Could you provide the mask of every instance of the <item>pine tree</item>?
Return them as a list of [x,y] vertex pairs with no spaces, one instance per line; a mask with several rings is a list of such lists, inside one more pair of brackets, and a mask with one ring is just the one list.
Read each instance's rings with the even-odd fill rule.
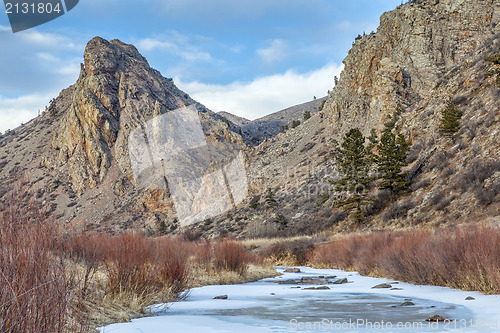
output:
[[407,173],[402,172],[402,168],[407,165],[406,160],[407,154],[411,145],[400,133],[396,135],[393,131],[395,122],[388,122],[381,136],[380,142],[377,146],[377,154],[376,158],[377,170],[380,174],[379,179],[381,179],[380,188],[390,190],[393,196],[398,194],[407,189],[410,183],[407,177]]
[[361,207],[372,201],[367,196],[368,189],[370,184],[373,180],[369,175],[372,163],[372,156],[371,152],[365,145],[366,138],[362,134],[359,129],[355,128],[349,131],[344,137],[341,147],[337,148],[337,154],[336,159],[339,166],[342,177],[339,181],[331,181],[336,187],[336,191],[346,191],[350,193],[349,198],[336,203],[336,207],[342,207],[346,210],[356,209],[351,215],[352,219],[357,222],[361,222],[364,218],[364,213]]
[[267,188],[265,198],[264,197],[265,203],[268,208],[272,206],[276,206],[277,205],[277,201],[275,200],[273,191],[271,188]]
[[463,114],[461,110],[457,108],[451,99],[449,99],[445,107],[442,111],[442,116],[441,120],[440,131],[445,137],[454,138],[460,127],[460,120]]

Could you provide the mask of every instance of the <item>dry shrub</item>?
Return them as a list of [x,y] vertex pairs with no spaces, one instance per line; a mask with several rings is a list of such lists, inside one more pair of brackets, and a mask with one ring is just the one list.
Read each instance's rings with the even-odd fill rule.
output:
[[363,274],[376,274],[417,284],[428,284],[453,287],[468,290],[475,290],[487,293],[500,293],[500,230],[494,227],[480,226],[472,226],[462,229],[458,229],[453,232],[448,231],[434,232],[424,230],[411,232],[399,233],[384,232],[361,236],[347,236],[318,247],[310,256],[310,262],[315,265],[345,269],[354,269],[359,271]]
[[245,249],[242,245],[232,240],[228,239],[224,239],[223,241],[217,242],[213,245],[213,262],[215,269],[220,270],[224,270],[235,271],[241,275],[247,270],[250,258]]
[[382,216],[385,222],[386,221],[387,222],[394,219],[402,218],[407,216],[409,210],[414,209],[415,205],[414,201],[410,198],[406,199],[405,199],[392,203]]
[[128,233],[123,235],[113,236],[101,234],[93,236],[81,235],[70,237],[65,243],[64,248],[67,253],[84,262],[88,271],[97,267],[102,267],[106,276],[107,292],[117,296],[124,292],[140,295],[150,294],[155,295],[168,291],[164,296],[174,296],[186,287],[188,271],[187,263],[192,251],[190,243],[181,240],[177,238],[164,237],[156,239],[146,237],[133,233]]
[[266,258],[271,258],[276,263],[290,266],[303,265],[307,264],[308,257],[308,253],[314,249],[315,240],[308,238],[299,238],[301,239],[289,240],[285,240],[276,242],[268,246],[262,250],[262,256]]
[[39,332],[64,332],[68,331],[81,332],[86,330],[88,322],[78,306],[79,302],[74,293],[77,283],[65,261],[59,259],[55,247],[58,234],[51,221],[45,221],[43,212],[35,205],[31,203],[21,205],[16,195],[11,192],[2,206],[4,212],[0,214],[0,332],[22,333]]

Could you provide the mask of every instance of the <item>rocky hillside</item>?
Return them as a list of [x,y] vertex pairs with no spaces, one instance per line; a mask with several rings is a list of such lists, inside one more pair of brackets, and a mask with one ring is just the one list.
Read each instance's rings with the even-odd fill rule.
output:
[[273,138],[278,134],[298,125],[301,122],[320,111],[324,104],[327,97],[317,99],[281,110],[251,121],[231,114],[226,112],[219,112],[218,114],[224,117],[234,125],[233,129],[242,135],[242,136],[248,144],[254,146],[258,145],[267,139]]
[[[248,201],[248,205],[230,217],[235,220],[246,219],[245,235],[258,236],[305,233],[313,233],[323,229],[337,230],[430,227],[481,221],[500,221],[500,131],[499,120],[500,90],[498,84],[498,63],[484,60],[500,52],[500,2],[496,0],[481,1],[449,0],[411,1],[381,16],[380,26],[375,33],[357,38],[344,61],[345,66],[338,85],[333,88],[322,111],[298,127],[264,142],[251,151],[249,172],[254,196]],[[379,134],[387,118],[397,110],[401,112],[395,128],[414,144],[408,156],[406,169],[410,182],[410,192],[391,202],[387,194],[374,188],[370,193],[373,203],[366,208],[367,218],[361,224],[353,223],[342,209],[335,209],[335,193],[328,181],[338,177],[332,150],[334,141],[340,142],[349,129],[358,127],[367,137],[374,128]],[[455,140],[443,137],[439,130],[442,111],[450,97],[463,113],[459,135]],[[234,228],[234,224],[227,222],[228,228]],[[201,226],[208,232],[210,228]]]
[[[170,232],[209,236],[231,233],[238,236],[266,236],[314,233],[324,229],[335,230],[429,227],[481,221],[500,221],[500,111],[499,64],[493,60],[500,51],[500,0],[422,0],[410,2],[382,15],[380,25],[375,33],[357,38],[344,61],[344,70],[328,97],[251,122],[225,114],[215,114],[196,102],[152,68],[134,47],[115,40],[110,42],[95,37],[87,46],[80,76],[76,84],[63,91],[43,114],[0,140],[0,177],[2,202],[9,202],[13,192],[41,205],[46,214],[69,228],[113,232],[130,229],[138,229],[154,233]],[[142,188],[136,183],[131,168],[127,143],[130,132],[158,116],[188,104],[194,106],[199,114],[207,142],[236,144],[244,153],[250,194],[230,212],[181,229],[168,190]],[[332,148],[349,129],[357,127],[367,136],[373,128],[379,133],[390,115],[398,110],[400,116],[394,128],[412,142],[406,169],[411,186],[408,193],[392,199],[375,186],[369,194],[373,202],[365,208],[367,218],[361,223],[354,223],[343,210],[335,207],[335,193],[329,181],[339,177]],[[441,112],[450,98],[463,113],[460,130],[456,139],[445,138],[439,131]],[[301,120],[301,124],[282,132],[280,128],[293,120]],[[311,110],[312,117],[306,120],[302,117],[304,110]],[[252,136],[262,135],[252,143]]]
[[208,142],[232,142],[245,148],[242,137],[230,130],[223,118],[208,110],[177,88],[171,80],[161,76],[159,72],[151,68],[135,47],[115,40],[109,42],[97,36],[89,42],[86,48],[79,78],[75,84],[62,92],[41,116],[22,126],[0,141],[2,200],[7,201],[9,191],[13,189],[42,206],[48,215],[63,223],[70,229],[92,229],[113,231],[130,228],[157,230],[161,221],[165,229],[177,228],[175,211],[167,190],[141,189],[133,178],[128,151],[128,139],[130,132],[153,118],[184,106],[194,105],[198,112]]

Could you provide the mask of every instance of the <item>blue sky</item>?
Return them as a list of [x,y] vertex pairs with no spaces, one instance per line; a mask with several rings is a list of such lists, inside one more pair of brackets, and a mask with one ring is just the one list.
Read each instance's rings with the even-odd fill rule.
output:
[[357,35],[377,29],[380,15],[400,4],[401,0],[354,0],[350,1],[316,0],[148,0],[141,1],[119,0],[82,0],[74,9],[60,18],[30,30],[13,34],[3,7],[0,20],[0,131],[14,128],[36,116],[60,91],[76,81],[85,45],[94,35],[109,39],[118,39],[135,45],[148,60],[151,66],[167,77],[172,77],[179,87],[214,111],[227,111],[252,119],[313,98],[324,96],[333,85],[333,76],[340,74],[342,62]]

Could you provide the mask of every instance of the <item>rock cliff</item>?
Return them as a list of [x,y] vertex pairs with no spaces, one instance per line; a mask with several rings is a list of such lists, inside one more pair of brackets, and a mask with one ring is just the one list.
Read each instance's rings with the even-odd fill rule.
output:
[[[132,229],[146,230],[151,233],[190,231],[190,235],[214,236],[229,233],[242,236],[265,236],[313,233],[326,229],[337,231],[444,226],[481,221],[500,221],[500,111],[499,64],[488,60],[490,56],[500,53],[500,0],[414,0],[382,15],[377,32],[357,38],[344,61],[344,72],[322,106],[315,105],[312,117],[283,133],[273,132],[255,147],[241,130],[254,123],[225,114],[215,114],[175,87],[174,83],[152,68],[133,46],[96,37],[87,44],[79,80],[60,94],[44,113],[0,140],[0,195],[4,201],[13,191],[42,205],[46,214],[69,228],[114,232]],[[193,105],[198,112],[207,142],[237,144],[244,152],[250,194],[230,212],[186,228],[180,228],[169,190],[138,187],[132,171],[128,148],[130,132],[151,120],[179,107]],[[374,129],[380,132],[388,116],[397,110],[400,115],[395,128],[414,144],[407,158],[410,192],[393,201],[376,188],[371,192],[375,202],[367,208],[367,219],[361,224],[353,224],[341,209],[336,209],[334,192],[329,181],[338,177],[332,148],[350,128],[358,127],[366,136]],[[457,139],[444,138],[439,131],[441,112],[450,97],[463,114]],[[273,122],[281,117],[278,113],[261,120],[260,127],[277,129]],[[211,195],[208,190],[195,199],[201,204]]]

